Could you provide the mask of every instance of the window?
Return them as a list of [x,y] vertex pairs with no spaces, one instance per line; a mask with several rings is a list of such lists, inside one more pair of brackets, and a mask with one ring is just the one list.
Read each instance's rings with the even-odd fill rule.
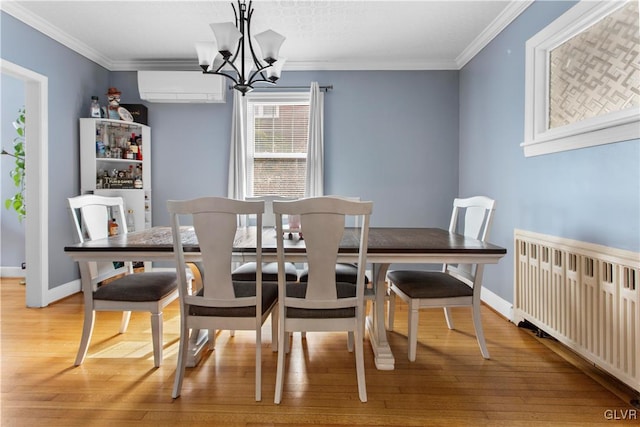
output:
[[276,94],[264,93],[247,94],[247,187],[248,195],[258,196],[271,194],[285,196],[304,197],[307,160],[308,127],[309,117],[309,93]]
[[533,156],[640,138],[640,94],[638,90],[640,74],[637,64],[639,55],[638,32],[638,2],[599,2],[581,1],[526,42],[525,105],[525,132],[523,146],[525,156]]

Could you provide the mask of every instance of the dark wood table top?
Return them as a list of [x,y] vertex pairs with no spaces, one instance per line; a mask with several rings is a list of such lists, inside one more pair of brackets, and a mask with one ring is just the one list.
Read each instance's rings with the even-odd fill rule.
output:
[[[503,256],[508,251],[501,247],[436,228],[405,228],[371,227],[369,231],[368,254],[436,254],[455,254],[459,253]],[[142,231],[65,246],[64,251],[70,254],[74,252],[173,252],[171,231],[170,227],[153,227]],[[255,252],[255,227],[239,228],[234,245],[235,251],[241,253]],[[347,228],[341,244],[340,253],[356,253],[359,243],[359,233],[357,229]],[[185,252],[199,252],[197,239],[192,227],[185,227],[184,234]],[[266,228],[263,235],[263,252],[270,253],[276,251],[275,230]],[[285,238],[285,251],[292,253],[304,252],[304,242],[295,237],[290,240]]]

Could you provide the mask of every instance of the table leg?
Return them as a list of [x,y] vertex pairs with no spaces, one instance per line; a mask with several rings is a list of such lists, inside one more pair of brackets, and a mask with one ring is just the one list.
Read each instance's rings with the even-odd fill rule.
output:
[[187,359],[186,363],[186,367],[194,367],[198,364],[202,357],[204,351],[208,342],[208,330],[194,330],[191,334],[189,345],[189,350]]
[[385,304],[386,286],[385,279],[389,264],[373,264],[373,281],[375,288],[375,302],[366,322],[370,340],[374,352],[376,368],[380,370],[393,370],[395,361],[387,339],[385,324]]

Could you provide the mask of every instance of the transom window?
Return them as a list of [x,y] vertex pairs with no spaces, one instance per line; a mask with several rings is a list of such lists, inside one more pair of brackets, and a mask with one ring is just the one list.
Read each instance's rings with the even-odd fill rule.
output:
[[264,195],[276,195],[296,197],[304,197],[307,160],[308,128],[309,116],[309,93],[282,93],[278,94],[256,93],[247,95],[247,190],[249,195],[257,196]]

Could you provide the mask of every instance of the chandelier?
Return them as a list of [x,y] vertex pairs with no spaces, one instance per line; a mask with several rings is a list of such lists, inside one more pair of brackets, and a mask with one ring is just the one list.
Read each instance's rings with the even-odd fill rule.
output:
[[237,7],[232,3],[236,22],[214,23],[210,24],[215,40],[214,42],[196,42],[196,48],[199,64],[205,74],[215,74],[224,76],[234,82],[234,88],[244,95],[253,90],[253,84],[260,82],[275,84],[280,76],[285,59],[278,57],[279,51],[285,37],[272,30],[267,30],[254,36],[258,49],[254,46],[251,33],[251,19],[253,14],[252,1],[247,6],[244,0],[238,0]]

